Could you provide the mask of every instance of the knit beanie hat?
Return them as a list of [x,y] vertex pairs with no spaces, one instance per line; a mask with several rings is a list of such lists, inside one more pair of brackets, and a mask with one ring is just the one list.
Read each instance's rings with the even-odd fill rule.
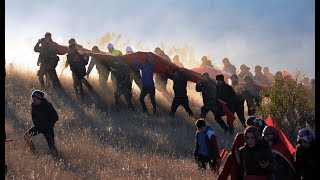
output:
[[36,91],[33,91],[31,96],[36,98],[40,100],[42,100],[44,97],[44,92],[43,92],[39,90],[34,90]]

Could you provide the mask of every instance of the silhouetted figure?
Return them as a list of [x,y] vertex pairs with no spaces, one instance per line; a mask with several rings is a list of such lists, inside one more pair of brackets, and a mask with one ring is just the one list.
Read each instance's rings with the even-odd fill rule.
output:
[[267,77],[268,81],[269,83],[270,81],[270,83],[274,81],[275,75],[274,75],[271,73],[270,72],[268,67],[264,67],[263,70],[263,74]]
[[[227,103],[226,104],[230,110],[230,111],[234,113],[235,111],[236,96],[235,92],[231,86],[225,83],[224,78],[225,77],[221,74],[216,76],[217,86],[217,98],[225,103]],[[218,114],[214,116],[216,117],[214,118],[220,118],[225,115],[221,106],[218,106]],[[233,122],[228,122],[229,128],[229,133],[232,134],[233,134],[234,130],[233,126]]]
[[261,71],[262,69],[262,67],[260,66],[256,66],[255,69],[255,74],[253,78],[254,80],[258,81],[263,84],[267,84],[269,83],[268,78],[264,75],[263,75]]
[[[135,67],[131,67],[131,69],[129,66],[130,70],[130,79],[132,83],[133,81],[134,80],[138,87],[141,92],[142,86],[142,80],[141,76],[140,71],[139,69]],[[126,49],[126,55],[134,53],[131,47],[129,46],[127,46]]]
[[[155,82],[157,90],[161,92],[167,92],[166,88],[167,84],[168,77],[164,74],[156,74],[155,77]],[[158,47],[157,47],[154,52],[157,56],[161,57],[166,60],[171,61],[168,55],[165,54],[163,50],[162,50]],[[167,71],[168,67],[165,67],[165,71]]]
[[189,106],[189,102],[187,94],[187,84],[188,78],[186,73],[183,68],[180,68],[175,70],[173,75],[171,77],[169,76],[173,81],[173,88],[175,96],[174,95],[173,101],[171,107],[170,116],[173,118],[177,109],[180,105],[184,107],[187,112],[188,112],[189,116],[193,117],[193,113]]
[[[107,82],[109,75],[110,71],[110,67],[105,64],[101,64],[102,61],[97,59],[93,57],[92,57],[90,62],[88,66],[88,68],[86,74],[88,78],[89,76],[89,75],[95,65],[98,72],[99,78],[99,83],[101,90],[105,90],[107,87]],[[94,46],[92,49],[93,52],[101,52],[97,46]]]
[[[107,47],[110,55],[115,56],[121,56],[123,55],[121,51],[114,48],[114,45],[112,43],[108,43]],[[111,77],[112,84],[115,90],[116,86],[116,80],[115,75],[111,70],[110,77],[111,75],[110,79]]]
[[201,59],[201,63],[200,67],[209,66],[209,67],[213,67],[211,60],[208,60],[207,56],[203,56]]
[[244,92],[244,88],[243,86],[239,84],[238,77],[238,76],[234,74],[230,77],[232,86],[236,94],[235,107],[235,112],[237,115],[240,121],[244,128],[245,126],[245,121],[244,108],[244,104],[245,98],[243,94]]
[[116,79],[116,89],[114,93],[115,105],[117,107],[117,111],[119,111],[118,106],[119,108],[120,100],[120,96],[122,95],[124,96],[128,106],[132,111],[133,109],[133,107],[131,99],[132,99],[132,83],[130,80],[130,70],[128,66],[123,61],[120,57],[116,57],[115,60],[110,63],[111,71],[115,73],[114,74]]
[[222,61],[222,62],[224,65],[223,70],[231,74],[231,75],[236,74],[236,67],[230,63],[229,59],[228,58],[224,58]]
[[253,78],[253,74],[249,71],[251,69],[248,67],[244,64],[243,63],[240,67],[240,73],[238,74],[238,78],[244,79],[244,76],[248,75],[249,76],[252,78]]
[[182,68],[184,67],[182,63],[180,62],[179,55],[175,55],[173,58],[173,63]]
[[245,83],[244,89],[244,93],[243,93],[247,103],[248,109],[248,115],[250,116],[254,116],[256,112],[256,107],[254,106],[258,106],[261,103],[262,99],[260,95],[259,94],[261,90],[261,89],[253,80],[250,76],[246,75],[244,79]]
[[215,118],[215,119],[222,129],[226,132],[230,129],[228,127],[226,124],[219,114],[218,100],[216,94],[217,92],[216,87],[217,83],[213,80],[210,78],[208,73],[204,73],[203,75],[202,73],[202,79],[196,83],[196,91],[198,92],[202,92],[203,104],[204,104],[201,108],[201,113],[200,117],[203,118],[205,118],[208,112],[210,111],[214,114]]
[[62,88],[58,77],[55,69],[57,65],[59,60],[59,56],[57,56],[57,54],[53,46],[56,43],[52,41],[51,35],[52,34],[47,32],[45,35],[45,40],[43,40],[43,44],[36,46],[34,50],[39,53],[42,54],[42,61],[45,62],[46,66],[46,68],[49,78],[54,89],[60,89]]
[[84,92],[82,84],[82,80],[83,80],[86,74],[86,69],[85,67],[88,63],[87,59],[76,50],[76,44],[70,44],[69,46],[69,50],[67,56],[67,60],[65,66],[65,67],[69,67],[67,66],[70,65],[70,70],[72,71],[73,85],[77,96],[78,96],[81,98],[85,97],[84,96]]

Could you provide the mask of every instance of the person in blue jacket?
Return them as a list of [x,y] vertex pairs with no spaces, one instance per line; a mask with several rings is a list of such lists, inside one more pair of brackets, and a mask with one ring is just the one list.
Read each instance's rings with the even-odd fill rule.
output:
[[212,127],[207,125],[205,119],[201,118],[197,120],[195,124],[198,130],[196,133],[195,149],[194,154],[195,161],[196,161],[200,170],[204,170],[206,169],[206,165],[209,164],[211,171],[216,172],[218,166],[221,162],[221,160],[219,152],[219,148],[217,144],[217,139],[216,135],[213,130]]
[[154,69],[155,65],[155,62],[152,56],[152,53],[149,53],[149,57],[142,60],[142,64],[139,64],[138,61],[137,57],[135,57],[134,62],[135,67],[141,70],[142,78],[142,88],[139,100],[143,109],[143,112],[148,114],[148,111],[146,105],[144,101],[144,99],[149,93],[150,97],[151,103],[153,107],[153,113],[156,114],[156,110],[155,91],[155,84],[153,78]]

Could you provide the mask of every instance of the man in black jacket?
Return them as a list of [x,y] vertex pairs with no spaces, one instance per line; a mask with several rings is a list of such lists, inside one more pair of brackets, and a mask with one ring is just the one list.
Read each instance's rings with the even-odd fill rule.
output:
[[74,83],[73,84],[76,94],[82,98],[84,97],[84,92],[82,84],[82,80],[83,80],[86,74],[86,70],[85,66],[86,66],[88,62],[87,59],[76,50],[76,44],[70,44],[69,46],[69,50],[67,56],[67,60],[65,66],[65,67],[69,67],[67,66],[70,65],[70,70],[72,71],[72,75]]
[[224,130],[226,133],[229,129],[227,125],[226,125],[224,121],[218,113],[219,113],[218,106],[218,102],[216,94],[216,82],[210,78],[208,73],[205,73],[202,75],[203,79],[196,83],[196,91],[198,92],[202,92],[203,102],[204,105],[201,108],[201,118],[205,118],[208,112],[211,111],[214,115],[217,122]]
[[33,144],[31,137],[39,134],[40,133],[44,134],[45,137],[49,147],[51,153],[55,156],[56,156],[58,152],[57,152],[54,141],[54,127],[55,123],[58,119],[58,115],[56,111],[50,102],[44,97],[44,93],[42,91],[36,90],[32,92],[32,99],[33,101],[31,105],[32,111],[32,119],[34,126],[26,133],[24,137],[32,152],[36,153],[36,150]]
[[245,99],[243,93],[244,91],[244,87],[240,84],[238,80],[238,76],[235,74],[230,77],[230,78],[232,82],[232,86],[236,94],[235,109],[235,113],[237,114],[238,118],[243,126],[243,127],[247,127],[245,126],[245,122],[244,109],[244,103]]
[[[230,85],[226,84],[224,80],[224,76],[221,74],[220,74],[216,76],[217,84],[217,99],[218,99],[226,103],[227,106],[229,107],[230,111],[234,113],[235,111],[235,105],[236,95],[233,89]],[[220,118],[224,115],[223,110],[221,106],[218,106],[218,113],[216,118]],[[233,122],[228,122],[229,128],[229,133],[232,134],[233,134]]]
[[115,76],[116,84],[116,89],[114,92],[115,105],[117,109],[117,111],[119,111],[120,97],[122,95],[124,95],[126,101],[129,109],[130,108],[132,110],[134,109],[132,103],[132,82],[130,79],[130,70],[128,66],[120,56],[115,56],[117,57],[114,57],[113,61],[109,63],[111,70],[111,72],[113,72]]
[[174,95],[173,101],[171,107],[170,116],[173,117],[177,109],[181,104],[192,118],[193,117],[193,113],[189,106],[189,103],[187,93],[187,87],[186,89],[188,79],[186,74],[183,68],[177,68],[172,76],[169,76],[169,78],[173,80],[173,88],[175,96]]

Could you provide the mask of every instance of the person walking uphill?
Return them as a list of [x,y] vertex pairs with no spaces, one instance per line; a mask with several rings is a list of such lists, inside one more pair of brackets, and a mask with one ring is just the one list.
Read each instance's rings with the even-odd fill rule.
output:
[[214,114],[215,118],[215,119],[222,129],[226,132],[230,129],[228,127],[225,123],[222,118],[217,116],[219,112],[218,111],[218,101],[216,95],[216,82],[210,78],[208,73],[205,73],[201,75],[203,79],[197,82],[196,87],[196,91],[198,92],[202,92],[203,104],[204,104],[201,108],[201,118],[205,118],[208,112],[210,111]]
[[[86,76],[89,77],[89,75],[95,65],[99,75],[99,81],[100,89],[103,90],[107,89],[107,82],[109,75],[110,71],[110,67],[108,66],[106,66],[100,63],[102,61],[93,57],[91,57],[91,60],[88,66],[87,73],[86,71]],[[94,46],[92,49],[93,52],[101,52],[97,46]]]
[[85,67],[88,63],[87,59],[83,58],[85,57],[79,53],[76,49],[76,45],[74,44],[70,44],[69,46],[69,50],[67,56],[67,60],[65,66],[65,67],[69,67],[67,66],[70,65],[70,70],[72,71],[72,75],[74,83],[73,84],[76,94],[82,98],[84,97],[84,92],[82,84],[82,80],[85,76],[86,75],[86,71]]
[[[142,86],[142,81],[140,73],[140,70],[134,67],[131,67],[130,70],[130,79],[131,83],[133,83],[133,79],[141,92]],[[127,46],[126,49],[126,54],[124,55],[128,55],[134,53],[131,47],[129,46]]]
[[196,126],[198,131],[196,133],[195,143],[194,158],[198,165],[198,168],[202,170],[206,170],[206,165],[209,164],[211,171],[216,172],[217,172],[217,166],[220,165],[221,161],[218,144],[217,143],[217,138],[212,128],[212,127],[206,125],[206,124],[205,120],[201,118],[196,121]]
[[113,71],[116,79],[116,89],[114,92],[115,105],[117,109],[117,111],[119,111],[120,97],[122,95],[124,95],[125,98],[128,106],[132,111],[133,109],[133,107],[131,99],[132,99],[132,82],[130,79],[130,71],[129,67],[125,64],[124,60],[119,57],[115,57],[113,62],[110,63],[110,66],[112,73]]
[[248,115],[251,116],[255,115],[256,111],[256,106],[257,106],[262,102],[262,98],[259,94],[261,90],[261,88],[256,84],[250,76],[246,75],[244,78],[245,83],[244,88],[243,95],[246,100],[248,108]]
[[[46,59],[45,54],[45,52],[41,49],[43,48],[47,46],[48,46],[46,42],[45,38],[41,38],[43,39],[39,39],[37,43],[34,48],[35,53],[36,52],[39,52],[39,58],[38,56],[37,66],[40,66],[40,68],[37,73],[37,75],[39,79],[40,84],[42,89],[46,89],[45,84],[43,77],[45,76],[46,78],[46,82],[48,82],[48,79],[49,77],[47,73],[47,65],[45,59]],[[40,45],[41,43],[41,47]]]
[[245,99],[243,95],[244,89],[244,87],[243,86],[239,84],[238,78],[239,77],[235,74],[230,77],[231,81],[232,87],[234,90],[236,94],[235,107],[235,113],[237,114],[238,118],[243,126],[244,128],[245,126],[245,122],[244,107],[244,103]]
[[189,102],[187,94],[187,82],[188,80],[187,75],[183,68],[178,68],[178,70],[177,68],[172,76],[170,76],[168,75],[169,78],[173,80],[173,85],[174,95],[173,101],[171,107],[170,116],[173,117],[177,109],[180,105],[182,105],[188,113],[190,117],[193,117],[193,113],[189,106]]
[[[107,47],[110,55],[115,56],[121,56],[123,55],[121,51],[114,48],[114,45],[112,43],[108,43]],[[116,86],[116,74],[115,76],[114,72],[111,71],[110,75],[111,77],[110,76],[112,83],[112,84],[115,90]]]
[[[40,77],[45,71],[48,75],[52,85],[54,89],[62,89],[61,84],[58,77],[55,69],[58,63],[59,59],[55,50],[52,46],[53,42],[54,43],[51,38],[51,33],[46,32],[45,36],[46,37],[38,41],[39,42],[35,45],[34,50],[35,52],[39,52],[41,57],[41,62],[44,65],[41,70],[41,65],[40,68],[41,71],[39,76],[39,72],[38,74],[40,82],[41,83],[42,83]],[[41,43],[41,47],[40,45]]]
[[[236,96],[235,92],[231,86],[225,83],[224,78],[225,77],[221,74],[220,74],[216,76],[217,84],[217,99],[218,99],[224,102],[229,108],[234,115],[235,110]],[[224,115],[223,108],[220,106],[218,106],[218,113],[215,118],[220,118]],[[228,120],[229,129],[229,133],[232,134],[234,133],[233,122],[234,121]]]
[[153,78],[154,69],[155,65],[155,62],[152,56],[152,53],[149,53],[149,57],[147,59],[143,59],[142,62],[142,64],[138,64],[138,60],[137,57],[135,57],[134,62],[134,66],[141,70],[142,78],[142,88],[139,99],[144,113],[148,113],[146,105],[144,101],[145,96],[148,94],[150,95],[151,105],[152,103],[153,109],[153,113],[156,114],[156,110],[155,91],[155,86]]
[[32,98],[31,111],[32,119],[34,126],[26,133],[24,137],[32,152],[36,154],[36,150],[33,144],[31,137],[37,135],[41,133],[44,135],[49,147],[51,154],[55,156],[59,154],[58,153],[55,146],[54,139],[54,126],[55,124],[58,120],[58,115],[56,111],[52,105],[44,96],[44,92],[43,92],[39,90],[35,90],[32,94]]

